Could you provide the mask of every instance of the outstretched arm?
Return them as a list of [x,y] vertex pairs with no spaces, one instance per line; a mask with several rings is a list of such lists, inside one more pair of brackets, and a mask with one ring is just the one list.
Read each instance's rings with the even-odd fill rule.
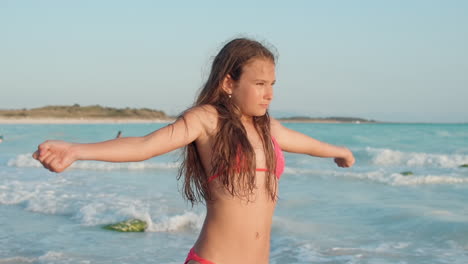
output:
[[278,121],[272,118],[271,125],[271,129],[282,149],[285,151],[294,153],[307,154],[312,156],[328,158],[334,158],[335,163],[341,167],[351,167],[355,161],[353,154],[348,148],[332,145],[315,139],[299,132],[290,129],[285,127]]
[[142,161],[171,151],[184,146],[196,140],[204,131],[201,114],[203,114],[202,110],[195,108],[184,114],[184,117],[169,125],[142,137],[131,137],[119,138],[103,142],[84,144],[72,143],[61,141],[47,141],[39,145],[38,149],[32,156],[41,162],[44,167],[54,172],[60,172],[64,170],[76,160],[93,160],[113,162],[121,162]]

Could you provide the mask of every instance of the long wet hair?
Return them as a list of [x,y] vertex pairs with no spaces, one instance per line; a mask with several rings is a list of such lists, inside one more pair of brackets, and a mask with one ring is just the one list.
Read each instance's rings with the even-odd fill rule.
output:
[[[208,186],[208,179],[213,175],[220,175],[216,177],[229,193],[234,196],[248,199],[256,187],[256,160],[254,150],[247,137],[247,133],[241,121],[241,111],[232,101],[229,96],[222,88],[222,83],[225,77],[229,75],[234,82],[240,81],[244,66],[255,59],[266,59],[275,64],[276,56],[267,48],[259,42],[244,38],[239,38],[230,41],[221,49],[213,61],[210,74],[206,82],[201,89],[193,107],[205,105],[212,105],[218,112],[218,125],[213,147],[211,162],[212,168],[210,174],[206,174],[194,141],[185,147],[183,153],[183,160],[179,171],[178,180],[184,175],[183,193],[186,199],[192,203],[207,201],[212,199]],[[276,200],[277,181],[274,173],[276,169],[275,154],[272,143],[270,128],[270,118],[267,110],[266,115],[253,117],[255,128],[261,139],[266,160],[266,167],[265,188],[272,200]]]

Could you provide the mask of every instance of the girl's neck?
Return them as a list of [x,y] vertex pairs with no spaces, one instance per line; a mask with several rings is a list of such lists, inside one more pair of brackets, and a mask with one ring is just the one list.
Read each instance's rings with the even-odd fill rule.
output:
[[253,122],[253,117],[251,116],[242,115],[241,120],[242,124],[245,126],[253,126],[254,120]]

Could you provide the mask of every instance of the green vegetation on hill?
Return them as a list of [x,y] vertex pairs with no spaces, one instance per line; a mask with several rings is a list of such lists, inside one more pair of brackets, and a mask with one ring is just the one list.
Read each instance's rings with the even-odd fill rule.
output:
[[171,118],[162,111],[145,108],[138,109],[134,108],[119,108],[103,107],[99,105],[83,106],[76,104],[72,106],[48,106],[30,109],[12,110],[0,110],[0,117],[9,118],[92,118],[99,119],[104,118],[127,119],[167,119]]

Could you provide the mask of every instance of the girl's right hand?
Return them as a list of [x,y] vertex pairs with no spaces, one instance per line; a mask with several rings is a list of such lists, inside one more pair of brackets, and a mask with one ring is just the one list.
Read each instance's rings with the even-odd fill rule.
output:
[[39,145],[37,151],[32,154],[33,158],[37,160],[47,169],[53,172],[57,172],[58,173],[63,171],[73,163],[77,159],[72,149],[72,147],[74,144],[62,141],[46,141]]
[[353,154],[349,149],[345,148],[343,148],[343,153],[344,153],[342,157],[336,157],[334,160],[336,164],[340,167],[347,168],[353,166],[355,162],[355,159]]

